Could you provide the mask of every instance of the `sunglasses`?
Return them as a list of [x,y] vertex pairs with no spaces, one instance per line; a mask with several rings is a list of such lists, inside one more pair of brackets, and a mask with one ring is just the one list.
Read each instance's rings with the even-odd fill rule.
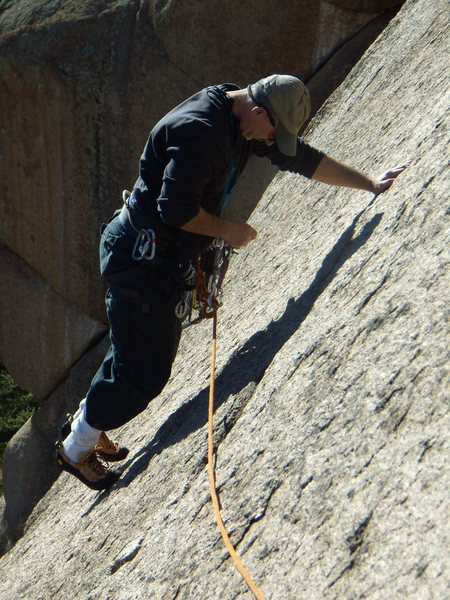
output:
[[262,108],[266,111],[268,118],[273,128],[276,129],[277,124],[271,113],[271,111],[265,106],[260,103],[257,102],[255,98],[250,89],[248,89],[248,92],[251,99],[253,103]]

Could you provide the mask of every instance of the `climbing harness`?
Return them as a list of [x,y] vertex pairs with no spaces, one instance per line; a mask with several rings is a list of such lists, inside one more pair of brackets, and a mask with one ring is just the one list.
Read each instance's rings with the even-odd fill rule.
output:
[[[177,271],[177,278],[183,282],[183,292],[182,297],[175,307],[175,314],[185,328],[206,318],[212,318],[214,310],[222,305],[222,285],[233,249],[221,239],[215,239],[194,263],[190,262],[185,265],[179,265]],[[170,242],[167,237],[151,228],[139,228],[133,223],[128,202],[131,195],[130,191],[124,190],[122,194],[123,207],[119,215],[119,219],[123,225],[131,228],[136,239],[132,251],[132,258],[136,261],[146,260],[151,261],[155,259],[157,248],[165,249]]]
[[186,288],[181,299],[175,309],[176,316],[180,319],[183,328],[213,317],[215,312],[222,304],[222,286],[232,252],[232,248],[225,242],[219,239],[215,239],[196,261],[194,265],[189,263],[183,276],[186,283]]
[[217,344],[217,307],[212,309],[213,329],[211,352],[210,375],[208,412],[208,471],[211,497],[216,521],[226,547],[237,569],[245,581],[248,587],[257,600],[264,600],[263,595],[253,581],[236,552],[228,535],[221,516],[220,509],[220,504],[215,483],[214,456],[214,449],[213,434],[214,426],[213,422],[215,369]]

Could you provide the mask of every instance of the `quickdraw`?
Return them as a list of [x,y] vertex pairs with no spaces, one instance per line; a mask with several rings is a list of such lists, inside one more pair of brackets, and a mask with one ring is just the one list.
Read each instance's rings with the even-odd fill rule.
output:
[[206,319],[213,318],[215,312],[222,304],[222,286],[232,252],[232,248],[223,240],[215,239],[196,262],[188,268],[184,276],[186,283],[186,289],[181,300],[176,306],[175,313],[182,323],[183,329]]

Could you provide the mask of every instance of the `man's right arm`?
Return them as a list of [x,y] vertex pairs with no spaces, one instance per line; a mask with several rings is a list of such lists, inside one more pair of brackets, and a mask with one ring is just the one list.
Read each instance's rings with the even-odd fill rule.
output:
[[326,155],[325,154],[312,176],[313,180],[319,181],[327,184],[346,187],[368,191],[376,195],[380,194],[387,190],[392,184],[397,176],[405,170],[411,162],[409,161],[402,165],[390,169],[382,175],[374,178],[370,177],[359,171]]
[[257,231],[245,223],[233,221],[212,215],[200,207],[197,216],[193,218],[179,228],[183,230],[193,233],[224,240],[233,248],[239,248],[244,246],[257,237]]

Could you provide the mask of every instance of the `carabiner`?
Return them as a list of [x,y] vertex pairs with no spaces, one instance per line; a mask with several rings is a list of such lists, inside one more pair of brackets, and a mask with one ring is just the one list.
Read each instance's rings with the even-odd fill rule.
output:
[[141,229],[140,233],[137,237],[133,248],[132,255],[132,259],[139,261],[143,259],[149,260],[153,260],[155,256],[156,248],[156,238],[155,233],[153,229]]

